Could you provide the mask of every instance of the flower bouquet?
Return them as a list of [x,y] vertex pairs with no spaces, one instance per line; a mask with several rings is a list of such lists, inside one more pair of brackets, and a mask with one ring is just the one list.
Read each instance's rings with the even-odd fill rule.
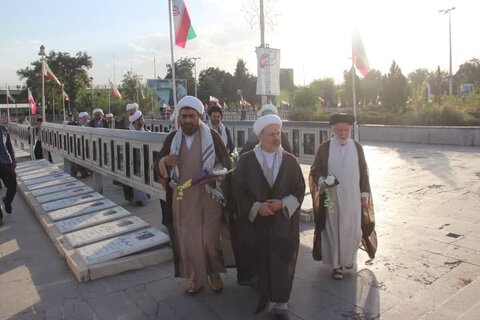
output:
[[328,209],[333,208],[334,203],[332,202],[331,197],[331,189],[336,186],[340,183],[334,174],[330,172],[324,180],[323,182],[325,186],[324,194],[325,193],[324,207]]
[[[193,186],[197,185],[201,183],[212,181],[212,180],[219,181],[223,180],[223,177],[231,171],[227,170],[226,168],[220,167],[215,167],[211,170],[206,170],[204,169],[197,174],[193,178],[186,181],[182,184],[177,186],[177,193],[176,200],[183,200],[184,190],[185,190]],[[218,188],[218,186],[215,187]]]

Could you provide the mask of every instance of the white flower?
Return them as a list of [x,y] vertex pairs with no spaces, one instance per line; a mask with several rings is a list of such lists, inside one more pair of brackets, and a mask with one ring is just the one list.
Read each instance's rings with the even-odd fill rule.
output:
[[334,176],[331,174],[329,174],[325,180],[325,184],[328,186],[332,186],[335,182],[335,176]]

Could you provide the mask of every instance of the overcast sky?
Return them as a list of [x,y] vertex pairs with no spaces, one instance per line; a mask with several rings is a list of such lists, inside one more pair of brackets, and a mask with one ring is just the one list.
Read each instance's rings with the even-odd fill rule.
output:
[[[265,0],[266,9],[274,23],[267,23],[265,38],[270,47],[281,49],[281,68],[294,68],[295,84],[302,85],[314,79],[330,77],[341,83],[343,71],[351,66],[351,34],[354,29],[361,35],[371,68],[387,73],[392,61],[396,61],[405,75],[419,67],[435,71],[438,65],[442,70],[449,71],[448,14],[442,14],[437,10],[457,7],[451,13],[452,23],[453,73],[459,65],[474,57],[480,58],[480,42],[478,38],[478,15],[480,11],[480,1],[468,0],[397,0],[366,0],[362,1],[348,0],[321,1],[311,0]],[[119,83],[123,75],[131,69],[145,78],[154,77],[153,56],[156,56],[157,75],[163,77],[166,72],[165,64],[170,63],[168,0],[93,0],[75,1],[53,0],[17,0],[2,2],[3,17],[0,21],[1,42],[0,47],[0,83],[17,84],[19,80],[15,71],[26,66],[38,57],[39,46],[43,44],[45,49],[72,53],[85,50],[93,59],[93,67],[90,71],[96,84],[107,83],[109,78]],[[197,38],[188,42],[186,48],[175,47],[175,57],[201,57],[197,62],[197,71],[210,67],[218,67],[233,74],[237,60],[243,57],[250,72],[256,74],[255,47],[261,43],[258,21],[250,25],[248,18],[259,0],[185,0]]]

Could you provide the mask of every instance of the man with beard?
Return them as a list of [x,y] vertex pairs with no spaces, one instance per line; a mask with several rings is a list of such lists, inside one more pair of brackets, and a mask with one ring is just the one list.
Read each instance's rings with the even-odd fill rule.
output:
[[157,174],[166,190],[166,205],[162,207],[162,222],[169,230],[171,242],[174,254],[175,276],[191,279],[186,293],[190,295],[196,294],[210,281],[211,290],[219,294],[224,286],[219,273],[225,272],[223,256],[220,244],[220,231],[222,220],[222,208],[220,204],[213,200],[206,187],[211,181],[195,184],[183,190],[179,188],[191,179],[195,179],[207,173],[210,175],[217,167],[231,169],[231,162],[224,144],[219,134],[200,121],[205,108],[200,100],[192,96],[185,96],[178,102],[177,111],[179,116],[180,128],[170,133],[165,140],[161,151],[156,160]]
[[222,123],[223,117],[223,113],[220,107],[216,105],[212,105],[208,111],[209,120],[208,121],[208,126],[212,129],[216,130],[221,136],[229,154],[234,151],[234,145],[231,136],[230,130]]
[[107,122],[103,117],[104,114],[102,109],[98,108],[97,108],[93,110],[93,114],[94,118],[90,120],[89,125],[89,127],[102,128],[108,128],[108,124]]
[[[234,192],[236,199],[239,219],[247,220],[252,224],[254,251],[251,255],[255,259],[256,265],[255,273],[258,277],[257,288],[260,296],[256,312],[261,312],[266,306],[272,312],[275,319],[289,319],[287,311],[290,294],[292,288],[299,245],[299,213],[305,190],[305,184],[301,169],[295,157],[283,149],[281,145],[281,133],[282,121],[278,116],[271,114],[258,118],[254,125],[254,131],[260,141],[253,150],[242,155],[235,170],[234,179]],[[236,263],[243,263],[241,255]],[[243,237],[251,237],[249,233]]]
[[[330,119],[334,137],[320,145],[310,171],[309,182],[312,197],[315,222],[315,228],[313,250],[313,256],[315,260],[321,260],[332,268],[332,277],[337,280],[343,279],[343,268],[349,269],[354,266],[358,247],[362,243],[371,258],[374,257],[377,245],[377,239],[374,229],[373,206],[368,171],[363,149],[360,144],[350,138],[351,128],[354,122],[354,116],[345,114],[335,114]],[[329,176],[334,178],[338,184],[327,185]]]

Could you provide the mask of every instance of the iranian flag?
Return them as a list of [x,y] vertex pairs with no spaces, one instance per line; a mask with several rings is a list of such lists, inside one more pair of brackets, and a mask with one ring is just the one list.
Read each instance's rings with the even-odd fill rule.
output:
[[196,36],[195,32],[191,24],[190,16],[183,0],[172,0],[172,7],[174,23],[175,33],[175,44],[180,47],[185,48],[186,42],[195,38]]
[[28,89],[28,103],[29,103],[31,107],[31,111],[33,115],[35,115],[37,110],[37,105],[35,101],[29,88]]
[[15,103],[15,100],[11,94],[10,95],[9,89],[7,86],[6,94],[7,100],[7,104],[8,102]]
[[211,103],[215,103],[215,104],[219,105],[219,99],[213,96],[209,96],[209,100]]
[[109,80],[109,82],[113,95],[118,98],[121,99],[121,95],[120,93],[114,84]]
[[358,33],[354,31],[352,38],[352,55],[353,63],[363,76],[366,76],[370,70],[368,61],[362,41]]
[[70,98],[69,97],[67,93],[63,90],[62,91],[63,97],[65,101],[69,101]]
[[43,72],[44,76],[46,76],[52,80],[55,81],[58,86],[62,86],[62,84],[55,75],[51,69],[45,61],[43,63]]

